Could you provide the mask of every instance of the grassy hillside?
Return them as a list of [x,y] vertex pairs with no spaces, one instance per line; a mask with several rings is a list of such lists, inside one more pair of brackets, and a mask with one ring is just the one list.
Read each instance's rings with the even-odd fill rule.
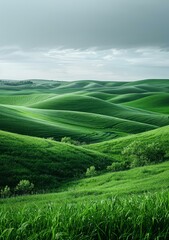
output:
[[25,201],[32,202],[36,201],[36,203],[47,203],[51,201],[58,204],[61,203],[66,203],[69,201],[74,203],[79,202],[88,201],[90,196],[90,201],[95,201],[105,199],[110,199],[117,196],[121,197],[125,197],[129,195],[134,195],[148,193],[152,193],[159,192],[168,191],[169,187],[169,161],[167,161],[162,163],[154,165],[135,168],[130,170],[115,172],[110,172],[99,174],[98,176],[76,180],[63,184],[62,185],[57,193],[47,194],[41,194],[33,196],[22,196],[15,199],[0,200],[0,203],[5,202],[10,204],[12,203],[16,205],[20,204],[25,205]]
[[145,97],[134,101],[130,101],[126,103],[127,106],[131,106],[134,107],[148,110],[153,112],[157,112],[161,113],[168,114],[169,117],[169,109],[168,105],[169,101],[169,94],[165,93],[161,93],[159,94],[153,94],[155,95]]
[[167,116],[158,114],[154,114],[150,112],[143,111],[132,108],[117,105],[92,97],[82,96],[74,94],[67,94],[59,97],[55,97],[37,104],[32,105],[33,108],[44,109],[61,110],[78,111],[82,112],[95,113],[103,115],[116,117],[130,120],[148,124],[153,124],[159,126],[163,126],[169,124],[169,120]]
[[164,126],[166,127],[158,128],[158,129],[135,135],[124,137],[108,141],[103,142],[101,143],[93,144],[85,146],[85,148],[98,151],[106,154],[111,155],[120,159],[121,152],[123,148],[127,146],[131,143],[135,141],[140,141],[138,142],[146,144],[150,143],[155,142],[159,143],[164,146],[168,149],[168,158],[169,156],[169,126]]
[[80,147],[76,147],[71,145],[57,142],[50,140],[29,137],[11,133],[0,131],[0,147],[1,151],[0,160],[1,165],[0,172],[0,186],[8,185],[12,187],[16,185],[20,179],[28,179],[35,183],[36,189],[49,189],[59,187],[61,182],[70,180],[75,177],[79,176],[85,172],[88,167],[95,165],[98,170],[104,169],[111,161],[108,157],[103,154],[98,153],[94,151],[86,150]]
[[[149,192],[153,192],[161,190],[169,190],[169,161],[160,164],[148,166],[140,167],[125,171],[113,172],[103,174],[99,176],[83,179],[69,184],[68,190],[67,194],[70,194],[75,197],[84,198],[88,196],[92,199],[99,198],[99,199],[110,198],[113,196],[117,195],[119,196],[127,194],[138,194],[149,191]],[[65,189],[66,191],[66,186]]]
[[[77,111],[59,110],[37,109],[7,105],[0,105],[1,129],[17,133],[26,134],[34,136],[43,137],[53,137],[59,141],[63,136],[70,136],[81,141],[84,141],[88,143],[111,139],[128,134],[136,133],[145,131],[157,128],[158,126],[154,125],[121,118],[110,116],[93,113],[88,113]],[[163,122],[165,122],[165,117]]]
[[110,100],[109,98],[109,102],[117,104],[121,104],[122,103],[135,101],[135,100],[144,98],[144,97],[153,95],[156,93],[151,93],[147,92],[149,93],[143,93],[139,94],[135,93],[130,93],[126,94],[118,95],[113,96]]
[[32,104],[46,100],[51,98],[57,95],[53,94],[26,94],[22,95],[18,94],[9,94],[9,91],[8,94],[0,96],[0,103],[3,104],[11,105],[22,106],[28,106]]
[[29,137],[0,131],[1,136],[0,141],[1,154],[0,159],[2,166],[1,165],[0,184],[3,186],[7,184],[13,186],[20,180],[26,178],[36,183],[37,187],[44,188],[49,188],[59,186],[61,181],[68,180],[80,175],[85,172],[87,168],[93,165],[99,170],[103,170],[114,161],[121,160],[121,150],[133,141],[138,140],[145,143],[159,142],[166,147],[167,150],[166,161],[169,157],[169,127],[164,127],[155,130],[135,135],[125,137],[110,141],[97,144],[93,144],[80,147],[57,142],[50,140]]

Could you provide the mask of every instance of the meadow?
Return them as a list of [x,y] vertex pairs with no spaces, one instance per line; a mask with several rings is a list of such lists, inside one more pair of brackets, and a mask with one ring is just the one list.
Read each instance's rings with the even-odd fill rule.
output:
[[[11,198],[0,198],[0,239],[5,240],[23,239],[36,240],[80,240],[112,240],[121,239],[158,240],[169,239],[169,105],[169,80],[156,79],[131,82],[112,82],[87,80],[70,82],[48,81],[43,80],[11,81],[0,80],[0,190],[8,185],[12,192]],[[107,167],[114,163],[123,164],[126,160],[122,154],[123,150],[135,142],[146,148],[153,143],[165,150],[163,161],[149,163],[139,167],[133,166],[125,169],[113,170]],[[17,196],[14,190],[19,180],[27,179],[35,185],[32,195]],[[92,166],[95,167],[96,174],[86,177],[86,170]],[[76,143],[62,142],[63,137],[69,137]],[[135,155],[126,163],[131,164]]]
[[[107,240],[114,239],[137,239],[141,240],[146,239],[168,239],[169,234],[168,197],[169,197],[167,192],[158,193],[138,195],[137,196],[113,197],[109,199],[99,200],[91,200],[87,199],[82,202],[79,201],[75,203],[60,203],[58,204],[53,201],[49,201],[47,204],[42,204],[35,199],[29,199],[29,202],[23,206],[16,206],[12,207],[8,205],[1,207],[1,217],[0,222],[1,226],[0,231],[0,238],[5,240],[12,239],[41,239],[45,240],[50,239],[52,240],[57,239],[67,240],[90,239],[103,239]],[[30,201],[35,203],[33,205]]]

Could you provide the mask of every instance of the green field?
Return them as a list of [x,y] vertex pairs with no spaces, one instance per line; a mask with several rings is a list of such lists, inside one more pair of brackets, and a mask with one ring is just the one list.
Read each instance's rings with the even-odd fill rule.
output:
[[[129,239],[150,240],[169,239],[169,119],[169,80],[156,79],[131,82],[94,81],[90,80],[67,82],[38,80],[16,81],[0,81],[0,190],[8,184],[13,194],[12,198],[0,198],[0,239],[9,240],[35,239],[54,240],[94,240]],[[146,147],[153,143],[160,144],[165,150],[164,162],[152,163],[148,165],[115,171],[106,169],[113,163],[124,163],[124,157],[121,151],[135,142]],[[29,180],[34,183],[34,195],[20,196],[15,196],[14,189],[18,182],[24,179]],[[85,177],[86,170],[91,166],[95,166],[97,176]],[[70,137],[80,145],[75,145],[61,142],[62,137]]]

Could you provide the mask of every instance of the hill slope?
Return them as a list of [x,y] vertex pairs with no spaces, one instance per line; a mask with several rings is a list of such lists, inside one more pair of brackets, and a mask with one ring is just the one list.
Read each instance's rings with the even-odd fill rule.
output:
[[157,142],[165,146],[168,151],[168,157],[169,155],[169,126],[165,126],[165,127],[158,128],[158,129],[130,136],[120,138],[95,144],[87,145],[84,147],[87,149],[89,149],[101,152],[109,155],[113,155],[115,157],[120,158],[121,152],[123,148],[127,146],[131,143],[135,141],[137,141],[142,142],[146,144],[147,143]]
[[158,126],[125,119],[116,117],[98,114],[94,113],[90,113],[77,111],[59,110],[37,109],[33,109],[31,108],[7,105],[0,105],[0,115],[1,129],[7,131],[34,136],[43,137],[53,137],[58,140],[65,136],[69,136],[83,142],[84,141],[88,143],[106,140],[129,134],[142,132],[157,128]]
[[167,114],[169,114],[169,106],[168,108],[169,102],[169,94],[165,93],[161,93],[159,94],[155,94],[151,96],[149,96],[136,100],[125,103],[125,105],[130,106],[137,108],[145,109],[150,111],[162,113]]
[[0,145],[1,153],[0,160],[1,164],[0,181],[0,185],[4,185],[8,184],[14,186],[18,180],[25,178],[32,180],[38,187],[43,188],[55,187],[64,181],[72,178],[85,172],[88,167],[94,165],[98,169],[106,169],[106,167],[112,163],[113,159],[121,159],[121,150],[133,141],[137,140],[149,143],[152,142],[159,142],[167,147],[167,159],[169,156],[169,126],[132,136],[125,137],[114,140],[96,144],[87,145],[82,148],[49,140],[19,135],[0,131]]
[[1,152],[0,159],[1,166],[0,171],[0,186],[4,186],[7,185],[11,186],[15,186],[18,181],[22,179],[29,179],[35,183],[36,188],[42,189],[49,188],[47,189],[58,187],[62,181],[70,180],[76,176],[78,176],[85,172],[89,166],[94,165],[99,169],[103,168],[112,161],[106,155],[74,146],[49,140],[24,136],[16,134],[0,131],[0,148]]

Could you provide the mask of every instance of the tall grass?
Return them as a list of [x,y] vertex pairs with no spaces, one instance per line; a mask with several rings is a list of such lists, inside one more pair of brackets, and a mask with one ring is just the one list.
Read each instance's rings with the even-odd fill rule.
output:
[[54,202],[50,202],[47,204],[41,204],[38,206],[30,202],[22,208],[18,206],[13,208],[6,204],[1,205],[0,228],[0,239],[5,240],[22,240],[24,239],[53,240],[57,239],[62,240],[96,240],[133,239],[146,240],[169,239],[169,192],[163,192],[161,193],[149,193],[140,195],[136,195],[124,197],[117,197],[96,201],[87,200],[84,202],[71,203],[71,202],[56,204]]

